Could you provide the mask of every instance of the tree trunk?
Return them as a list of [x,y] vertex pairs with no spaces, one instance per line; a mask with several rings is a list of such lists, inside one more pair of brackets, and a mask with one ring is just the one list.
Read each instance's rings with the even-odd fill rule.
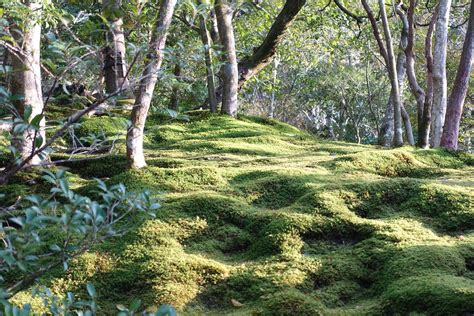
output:
[[394,127],[393,96],[392,92],[391,92],[386,108],[380,129],[379,131],[378,142],[379,145],[387,148],[391,147],[392,141],[393,141]]
[[447,89],[446,66],[447,43],[449,15],[450,15],[451,0],[440,0],[435,33],[434,55],[433,74],[433,104],[432,115],[433,119],[432,128],[432,147],[439,147],[444,123],[447,105]]
[[237,115],[238,105],[238,68],[235,47],[234,30],[232,24],[232,15],[233,11],[227,0],[215,0],[215,8],[219,34],[221,44],[224,51],[223,56],[223,60],[224,64],[221,70],[221,75],[223,83],[222,98],[222,105],[221,112],[233,116]]
[[207,80],[209,108],[212,113],[217,113],[217,103],[214,73],[212,62],[212,58],[211,43],[210,35],[207,29],[205,18],[202,15],[200,18],[200,22],[199,26],[201,38],[204,48],[205,59]]
[[471,1],[469,21],[460,61],[457,72],[452,91],[448,101],[446,117],[441,140],[441,146],[451,150],[457,150],[458,142],[459,128],[465,99],[468,87],[473,60],[474,52],[474,2]]
[[158,72],[161,66],[164,57],[163,50],[165,46],[168,31],[173,15],[177,0],[163,0],[159,10],[158,16],[150,42],[149,49],[141,79],[137,90],[135,103],[131,115],[131,126],[127,133],[127,157],[131,168],[141,168],[146,166],[143,150],[143,144],[144,130],[146,119],[151,102],[154,90],[158,77]]
[[[14,105],[19,114],[29,122],[36,116],[43,114],[43,101],[41,76],[40,55],[41,26],[40,22],[42,10],[42,4],[38,2],[23,1],[30,13],[30,18],[26,23],[24,29],[19,29],[15,23],[11,27],[11,33],[18,44],[20,49],[20,53],[11,52],[12,73],[11,84],[11,94],[23,96],[23,99],[14,101]],[[22,159],[28,158],[33,152],[35,148],[41,146],[46,141],[45,128],[45,120],[43,116],[39,123],[39,131],[29,128],[19,135],[15,135],[12,144],[16,149]],[[41,162],[41,158],[35,155],[26,165],[34,165]],[[31,108],[31,114],[25,118],[28,108]]]
[[426,72],[427,70],[426,79],[426,90],[423,108],[421,124],[419,126],[418,146],[421,148],[429,148],[429,139],[431,123],[431,117],[433,98],[433,63],[432,42],[433,34],[438,13],[439,6],[437,6],[430,22],[425,40],[425,46]]
[[[397,70],[398,81],[400,98],[402,98],[404,89],[404,85],[407,74],[407,59],[405,54],[405,50],[408,44],[409,26],[406,19],[402,19],[402,29],[400,39],[399,51],[396,64]],[[415,144],[412,127],[409,115],[404,106],[403,101],[401,101],[401,115],[405,129],[406,136],[408,144],[414,146]]]
[[104,68],[104,75],[106,88],[106,92],[109,94],[113,93],[120,89],[128,89],[129,85],[128,79],[126,77],[127,72],[126,59],[126,53],[125,38],[122,26],[123,25],[123,21],[121,17],[114,17],[119,10],[122,4],[122,0],[103,0],[102,3],[105,16],[111,18],[108,18],[109,25],[108,26],[109,29],[106,34],[106,39],[107,43],[103,50]]
[[418,127],[422,126],[421,125],[423,114],[423,106],[425,98],[425,91],[421,87],[418,82],[416,75],[415,66],[414,44],[415,38],[415,12],[416,4],[417,0],[410,0],[410,4],[407,16],[400,10],[397,11],[404,25],[407,25],[408,32],[407,37],[407,46],[405,47],[406,65],[406,69],[408,80],[412,93],[415,97],[417,104],[417,119]]
[[396,62],[393,47],[391,34],[388,20],[385,9],[385,5],[384,0],[379,0],[379,4],[381,13],[381,17],[385,36],[388,62],[387,65],[391,83],[392,87],[393,102],[394,108],[394,141],[393,139],[394,146],[402,146],[403,144],[402,126],[401,107],[402,107],[401,102],[400,92],[398,78],[396,68]]
[[[179,108],[179,99],[178,95],[179,91],[178,87],[174,86],[173,86],[170,99],[170,102],[168,106],[169,109],[174,111],[177,112]],[[175,65],[173,73],[175,77],[176,81],[177,79],[178,81],[181,76],[181,66],[179,60],[179,55],[177,55],[177,59]]]
[[280,43],[286,30],[296,18],[297,15],[301,10],[306,2],[306,0],[287,0],[283,8],[275,20],[262,44],[254,50],[254,53],[250,56],[244,57],[239,63],[239,89],[251,78],[255,75],[271,62],[276,52],[276,48]]
[[276,97],[275,93],[276,91],[277,78],[279,62],[279,58],[274,58],[272,74],[272,88],[270,104],[268,114],[269,118],[274,118],[275,107]]
[[[407,63],[407,59],[404,52],[408,44],[408,25],[407,21],[402,19],[402,29],[400,39],[400,51],[397,57],[396,64],[396,69],[399,89],[400,99],[403,94],[403,88],[407,72],[406,67]],[[394,92],[392,87],[387,108],[380,133],[383,137],[379,137],[379,145],[389,148],[393,139],[394,129],[394,100],[393,96]],[[415,145],[410,117],[403,104],[401,101],[401,115],[405,129],[407,141],[410,145]]]

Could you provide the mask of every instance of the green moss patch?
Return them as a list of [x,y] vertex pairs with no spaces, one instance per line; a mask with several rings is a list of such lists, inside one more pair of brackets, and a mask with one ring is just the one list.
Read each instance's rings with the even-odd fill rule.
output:
[[[146,308],[169,302],[185,314],[236,315],[364,315],[401,314],[460,315],[473,313],[474,290],[474,176],[472,155],[452,153],[440,150],[417,150],[405,147],[392,150],[384,150],[371,146],[319,140],[286,124],[273,120],[243,116],[236,119],[203,111],[188,112],[189,121],[174,122],[156,116],[147,122],[145,147],[148,167],[138,170],[127,170],[125,157],[118,155],[66,165],[76,186],[85,185],[81,190],[86,193],[92,177],[108,178],[108,184],[123,183],[132,191],[148,190],[163,203],[155,220],[134,219],[126,224],[130,231],[120,238],[110,240],[75,260],[66,276],[61,273],[44,281],[60,291],[82,289],[87,281],[93,282],[98,290],[101,314],[111,314],[117,303],[128,303],[135,297],[141,298]],[[9,199],[13,192],[37,192],[41,186],[36,175],[20,179],[7,187]],[[85,121],[84,135],[98,132],[116,118],[98,117]]]

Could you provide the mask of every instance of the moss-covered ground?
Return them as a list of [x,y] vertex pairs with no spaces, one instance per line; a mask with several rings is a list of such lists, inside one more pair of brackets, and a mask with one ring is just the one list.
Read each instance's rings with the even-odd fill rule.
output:
[[147,169],[127,172],[125,159],[121,155],[70,165],[71,178],[79,190],[87,193],[92,177],[106,178],[109,183],[123,182],[130,190],[150,190],[163,201],[156,219],[129,223],[130,232],[122,238],[108,241],[73,262],[70,271],[45,281],[54,289],[80,291],[86,282],[93,282],[98,290],[101,314],[115,314],[115,304],[129,302],[134,298],[141,298],[149,308],[164,303],[172,304],[183,314],[230,315],[370,315],[393,314],[462,315],[474,313],[474,160],[472,155],[408,148],[386,150],[370,146],[320,140],[285,124],[271,120],[248,117],[233,118],[197,112],[190,114],[190,122],[160,124],[150,117],[146,135]]

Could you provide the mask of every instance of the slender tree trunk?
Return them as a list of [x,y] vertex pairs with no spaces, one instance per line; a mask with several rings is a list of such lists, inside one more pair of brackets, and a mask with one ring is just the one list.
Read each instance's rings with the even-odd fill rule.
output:
[[[408,43],[408,23],[403,23],[400,39],[400,51],[397,57],[396,64],[396,69],[399,89],[400,99],[403,94],[403,88],[407,73],[406,68],[407,59],[405,55],[404,51]],[[379,145],[389,148],[393,139],[394,129],[394,92],[392,87],[391,93],[384,118],[381,133],[382,137],[379,137]],[[410,117],[403,104],[401,101],[401,115],[405,129],[407,141],[410,145],[415,145]]]
[[379,145],[387,148],[391,147],[393,139],[394,129],[394,115],[393,108],[394,110],[393,101],[393,93],[391,92],[389,99],[387,103],[386,108],[380,129],[379,131],[378,142]]
[[441,140],[441,146],[451,150],[457,150],[458,142],[459,128],[465,99],[468,87],[473,60],[474,52],[474,2],[471,2],[470,11],[469,22],[459,65],[451,94],[448,101],[446,117]]
[[[122,87],[123,89],[127,89],[129,85],[128,79],[126,77],[127,72],[126,59],[126,51],[125,38],[122,25],[123,25],[123,21],[121,17],[112,17],[107,19],[110,25],[108,25],[109,29],[106,34],[106,39],[107,43],[103,50],[104,68],[104,75],[106,88],[106,92],[110,94],[115,92]],[[106,17],[113,16],[119,11],[122,4],[122,0],[102,0],[103,9]]]
[[216,15],[214,10],[211,10],[210,14],[211,24],[210,32],[209,32],[213,43],[216,44],[220,42],[219,33],[217,22]]
[[416,5],[417,0],[410,0],[410,5],[408,10],[408,14],[406,16],[400,9],[396,10],[401,19],[404,26],[407,30],[407,44],[404,49],[404,51],[406,58],[406,71],[410,88],[412,93],[415,97],[417,104],[417,119],[418,129],[421,126],[423,118],[423,112],[425,97],[425,91],[421,87],[418,82],[415,69],[415,57],[413,49],[414,49],[415,33],[415,16],[414,16]]
[[274,118],[275,106],[275,97],[276,99],[275,93],[277,81],[278,68],[279,64],[279,58],[274,58],[273,68],[272,73],[272,89],[270,105],[268,113],[269,118]]
[[421,122],[419,126],[419,130],[418,145],[421,148],[429,148],[429,140],[431,124],[431,116],[433,100],[433,61],[432,44],[433,34],[438,13],[439,5],[437,7],[430,22],[425,40],[425,47],[426,71],[426,89]]
[[209,108],[212,113],[217,113],[217,103],[214,71],[212,63],[212,59],[211,42],[210,35],[207,29],[205,18],[202,15],[200,18],[200,22],[199,26],[201,38],[204,47],[207,81],[208,94]]
[[227,0],[215,0],[215,8],[219,34],[221,44],[224,51],[223,58],[224,65],[222,66],[221,73],[223,82],[222,99],[222,107],[221,112],[232,116],[237,115],[238,105],[238,67],[235,47],[234,30],[232,24],[232,15],[233,11]]
[[146,119],[151,102],[155,86],[158,79],[158,71],[160,68],[164,57],[163,50],[165,46],[168,31],[173,15],[177,0],[163,0],[159,10],[158,16],[150,43],[149,48],[142,76],[137,90],[135,103],[131,115],[131,126],[127,134],[127,157],[131,168],[143,168],[146,164],[143,149],[144,130]]
[[[179,91],[178,87],[174,86],[171,93],[170,102],[168,106],[169,109],[177,112],[179,108]],[[181,72],[182,68],[178,59],[175,64],[175,65],[173,73],[177,81],[181,76]],[[179,54],[177,56],[179,60]]]
[[413,134],[413,129],[411,124],[411,120],[408,112],[407,112],[405,108],[402,103],[401,112],[401,114],[406,133],[407,141],[409,145],[414,146],[415,144],[415,142]]
[[394,146],[402,146],[403,144],[402,126],[401,107],[402,107],[401,100],[398,78],[397,79],[396,62],[394,53],[390,28],[385,8],[384,0],[379,0],[379,4],[381,13],[381,17],[385,36],[387,52],[387,57],[388,61],[387,65],[389,74],[392,87],[393,102],[394,108]]
[[[396,64],[397,70],[398,82],[399,88],[400,98],[402,98],[404,90],[404,85],[407,75],[407,59],[405,54],[405,50],[408,44],[408,38],[409,26],[406,19],[402,19],[402,29],[400,39],[399,51]],[[408,144],[414,146],[415,144],[411,122],[410,117],[408,113],[405,108],[403,101],[401,103],[401,115],[405,129],[406,136]]]
[[433,104],[432,115],[433,119],[432,134],[432,143],[433,147],[439,147],[444,123],[447,105],[447,89],[446,66],[447,43],[449,16],[450,14],[451,0],[440,0],[435,33],[434,55],[433,74]]
[[[17,44],[19,44],[20,52],[11,52],[12,73],[11,84],[11,94],[24,97],[20,100],[17,100],[13,102],[18,113],[29,122],[36,116],[43,114],[43,103],[40,58],[41,25],[40,23],[42,6],[41,2],[23,1],[30,13],[30,17],[23,29],[19,29],[15,23],[11,27],[11,32]],[[35,148],[43,145],[46,139],[45,130],[45,120],[43,116],[39,124],[40,130],[36,131],[31,128],[27,128],[24,132],[14,137],[12,144],[16,149],[22,159],[29,157],[33,152]],[[29,161],[27,165],[34,165],[40,163],[41,159],[38,155]],[[25,118],[28,108],[32,108],[29,116]]]

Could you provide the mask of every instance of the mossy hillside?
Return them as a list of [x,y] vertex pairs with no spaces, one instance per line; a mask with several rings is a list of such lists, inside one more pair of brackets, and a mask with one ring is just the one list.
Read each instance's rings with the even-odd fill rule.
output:
[[[249,117],[233,118],[196,111],[189,114],[190,122],[148,122],[146,152],[149,166],[139,171],[125,171],[123,158],[100,159],[69,167],[71,172],[87,180],[94,176],[106,178],[109,184],[122,182],[131,190],[149,190],[163,202],[156,219],[148,221],[137,220],[129,224],[131,232],[117,240],[110,240],[75,261],[65,283],[62,275],[47,281],[58,289],[79,289],[87,280],[97,284],[101,313],[115,314],[115,304],[131,302],[132,297],[140,297],[148,307],[170,302],[185,314],[261,314],[266,315],[369,314],[374,315],[399,313],[457,314],[472,313],[472,283],[474,272],[473,169],[470,156],[435,150],[422,151],[409,148],[386,150],[368,146],[318,140],[307,134],[277,121]],[[91,255],[101,259],[101,268],[94,270]],[[244,306],[237,307],[231,300],[236,300]]]

